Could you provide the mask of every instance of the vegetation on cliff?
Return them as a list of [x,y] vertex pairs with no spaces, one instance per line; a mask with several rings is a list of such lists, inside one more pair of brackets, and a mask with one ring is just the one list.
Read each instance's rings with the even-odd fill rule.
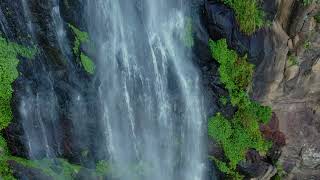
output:
[[13,94],[12,84],[16,79],[19,75],[17,68],[18,62],[19,64],[18,56],[20,56],[31,59],[35,54],[35,49],[29,48],[24,47],[15,43],[9,42],[4,38],[0,36],[0,80],[1,84],[0,93],[0,130],[1,130],[8,126],[12,118],[11,104],[12,92]]
[[223,39],[215,42],[210,40],[209,45],[214,59],[218,61],[220,65],[219,68],[220,80],[224,85],[228,92],[231,105],[237,107],[237,110],[231,119],[226,118],[222,114],[218,113],[208,121],[208,135],[218,141],[222,147],[227,161],[225,162],[215,159],[214,159],[219,169],[223,172],[235,178],[242,178],[236,171],[237,164],[241,161],[245,159],[246,152],[250,149],[255,149],[264,155],[270,147],[271,143],[266,141],[259,130],[259,125],[262,123],[266,123],[270,120],[272,111],[271,108],[263,106],[249,98],[247,91],[247,87],[251,85],[254,68],[253,65],[247,62],[246,57],[239,57],[235,51],[228,49],[227,43],[225,39]]
[[86,72],[90,73],[88,74],[93,74],[95,71],[95,65],[91,59],[86,55],[82,52],[80,47],[82,43],[88,43],[89,41],[89,37],[87,32],[85,32],[81,31],[74,26],[70,24],[69,25],[69,26],[72,30],[75,36],[73,51],[74,55],[80,58],[81,63]]
[[[21,56],[29,59],[33,58],[36,52],[35,48],[28,48],[17,44],[12,42],[9,42],[4,38],[0,36],[0,86],[1,84],[0,93],[0,130],[5,129],[9,124],[13,118],[11,106],[11,101],[13,92],[12,83],[18,78],[19,74],[17,68],[19,61],[18,57]],[[1,135],[0,137],[0,176],[6,180],[13,179],[11,172],[7,164],[2,158],[6,157],[9,153],[5,139]]]
[[256,0],[222,0],[224,3],[233,9],[236,15],[236,18],[239,24],[240,30],[245,33],[247,34],[251,34],[264,25],[264,14],[262,10],[260,9],[259,2]]

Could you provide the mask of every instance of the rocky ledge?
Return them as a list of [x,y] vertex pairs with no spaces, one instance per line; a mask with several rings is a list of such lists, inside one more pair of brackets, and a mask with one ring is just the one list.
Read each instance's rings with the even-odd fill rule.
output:
[[285,174],[285,179],[320,179],[320,59],[320,23],[316,16],[319,16],[320,4],[314,3],[307,5],[301,1],[289,0],[272,0],[263,2],[263,9],[269,22],[269,25],[248,36],[240,32],[232,10],[216,1],[207,1],[205,7],[205,22],[211,39],[226,38],[230,47],[234,49],[240,54],[248,54],[249,60],[256,65],[256,69],[251,94],[253,98],[264,104],[272,107],[274,114],[270,125],[261,127],[261,130],[266,137],[272,139],[278,147],[285,146],[282,148],[274,149],[273,154],[266,160],[254,151],[248,152],[247,159],[247,164],[240,165],[240,171],[247,175],[259,179],[270,179],[275,173],[274,167],[270,166],[269,160],[277,162],[278,166],[282,166]]

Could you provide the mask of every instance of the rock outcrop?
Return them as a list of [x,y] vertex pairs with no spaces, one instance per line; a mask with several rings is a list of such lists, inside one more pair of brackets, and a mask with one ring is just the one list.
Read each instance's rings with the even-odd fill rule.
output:
[[307,6],[295,1],[280,1],[277,16],[270,30],[272,34],[270,41],[274,47],[274,52],[271,54],[266,53],[256,72],[253,93],[253,97],[271,106],[279,119],[279,128],[285,134],[286,140],[286,145],[283,149],[280,159],[280,163],[288,174],[287,179],[320,179],[320,163],[319,159],[320,151],[320,61],[320,26],[315,21],[313,17],[319,10],[319,4],[314,4]]
[[[320,179],[320,85],[320,26],[314,17],[319,11],[320,5],[315,3],[305,6],[302,1],[286,0],[279,0],[263,1],[263,8],[270,25],[256,32],[249,37],[240,32],[232,10],[216,1],[212,0],[206,2],[205,9],[205,16],[206,24],[209,34],[212,39],[226,38],[230,47],[234,49],[240,54],[248,54],[250,61],[256,65],[256,68],[252,90],[252,97],[266,105],[270,105],[273,109],[277,121],[276,125],[263,126],[261,129],[267,139],[271,139],[279,146],[284,146],[281,153],[278,148],[273,149],[273,155],[270,155],[271,161],[279,159],[279,164],[282,165],[287,174],[286,179]],[[253,173],[247,172],[247,174],[254,175],[259,179],[265,179],[268,173],[265,173],[265,177]],[[242,166],[249,169],[259,167],[246,165]]]

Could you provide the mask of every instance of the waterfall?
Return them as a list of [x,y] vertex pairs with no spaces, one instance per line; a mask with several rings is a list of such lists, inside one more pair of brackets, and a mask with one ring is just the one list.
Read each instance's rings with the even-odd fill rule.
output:
[[[97,48],[96,56],[97,64],[97,78],[101,81],[98,89],[101,103],[104,109],[101,121],[104,126],[105,139],[107,146],[102,148],[107,148],[110,160],[120,173],[123,180],[137,179],[172,180],[180,179],[187,180],[200,180],[204,178],[205,154],[205,146],[203,140],[205,116],[201,93],[199,73],[192,63],[191,58],[192,54],[191,49],[184,47],[180,37],[185,30],[188,16],[188,2],[177,0],[143,0],[139,1],[111,0],[95,0],[87,3],[87,22],[91,40]],[[134,169],[135,165],[141,167],[143,173]]]
[[[33,160],[47,158],[64,158],[73,163],[94,171],[99,160],[107,160],[112,170],[111,176],[118,180],[207,180],[206,169],[207,162],[206,141],[206,122],[207,116],[205,99],[202,92],[200,73],[192,59],[194,55],[191,47],[185,44],[184,40],[188,24],[192,18],[190,0],[86,0],[72,1],[48,0],[38,4],[30,0],[20,0],[20,5],[12,3],[13,7],[18,6],[23,13],[18,13],[17,19],[5,18],[0,7],[0,26],[5,35],[11,28],[6,24],[18,21],[16,29],[23,29],[24,34],[31,34],[23,41],[26,45],[30,39],[37,48],[38,53],[33,60],[20,62],[21,75],[16,82],[14,101],[16,106],[15,120],[21,127],[13,127],[17,131],[23,131],[20,140],[25,148],[16,154]],[[92,59],[96,68],[94,74],[89,74],[83,70],[83,66],[71,47],[74,43],[73,34],[67,23],[89,33],[89,43],[81,43],[80,51]],[[73,21],[74,14],[84,16],[85,22]],[[74,2],[80,2],[73,12]],[[72,6],[65,5],[68,1]],[[69,9],[71,14],[65,14]]]

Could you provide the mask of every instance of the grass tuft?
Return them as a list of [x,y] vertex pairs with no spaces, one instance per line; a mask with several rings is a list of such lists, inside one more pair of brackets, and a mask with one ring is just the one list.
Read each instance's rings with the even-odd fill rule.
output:
[[240,28],[241,31],[247,34],[251,34],[264,25],[264,14],[259,5],[257,0],[222,0],[224,3],[233,9],[236,15],[236,18],[239,24]]

